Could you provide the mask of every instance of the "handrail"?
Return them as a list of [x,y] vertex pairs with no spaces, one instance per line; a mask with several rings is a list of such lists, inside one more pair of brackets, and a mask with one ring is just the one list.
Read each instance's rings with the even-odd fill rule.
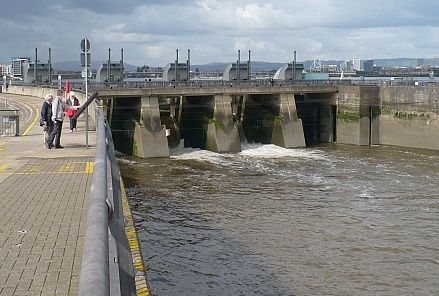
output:
[[97,97],[98,96],[98,92],[94,92],[80,107],[76,113],[74,114],[72,118],[75,119],[77,119],[86,109]]
[[115,156],[113,142],[110,129],[106,120],[105,112],[97,108],[96,149],[93,182],[91,188],[86,231],[79,286],[79,296],[95,295],[116,296],[135,295],[134,269],[128,240],[124,229],[123,212],[121,207],[120,180],[120,175]]
[[96,153],[93,177],[93,183],[91,187],[90,200],[87,219],[87,224],[82,261],[79,288],[79,295],[110,295],[109,259],[108,236],[108,208],[106,200],[108,195],[107,178],[107,152],[105,124],[106,125],[104,114],[99,114],[97,120],[97,133]]

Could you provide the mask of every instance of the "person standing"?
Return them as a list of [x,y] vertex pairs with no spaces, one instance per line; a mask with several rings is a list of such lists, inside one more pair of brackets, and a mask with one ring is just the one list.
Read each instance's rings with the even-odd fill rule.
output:
[[[77,109],[77,107],[68,105],[62,100],[63,90],[59,89],[57,91],[57,95],[52,103],[52,118],[51,118],[54,123],[54,127],[45,145],[50,150],[53,146],[57,149],[64,148],[60,143],[61,134],[64,116],[64,110],[73,109]],[[55,146],[53,143],[55,139]]]
[[45,100],[42,106],[41,111],[41,118],[44,134],[44,143],[48,142],[48,138],[52,131],[53,130],[54,124],[51,118],[52,118],[52,106],[53,96],[52,94],[48,94],[45,96]]
[[[73,118],[73,115],[78,111],[75,109],[68,109],[66,112],[70,122],[70,133],[72,133],[74,129],[76,131],[77,122],[77,118]],[[79,101],[76,97],[76,94],[72,91],[70,91],[69,95],[69,99],[65,102],[70,106],[78,106],[80,105]]]

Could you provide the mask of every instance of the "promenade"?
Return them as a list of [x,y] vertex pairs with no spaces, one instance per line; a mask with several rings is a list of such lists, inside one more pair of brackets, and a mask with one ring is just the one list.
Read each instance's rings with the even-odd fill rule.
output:
[[0,137],[0,286],[0,295],[77,295],[81,261],[86,224],[87,204],[92,178],[95,150],[95,132],[89,132],[89,149],[85,149],[85,128],[83,115],[78,119],[78,132],[68,134],[68,118],[65,118],[61,143],[65,149],[46,149],[43,145],[43,130],[38,124],[39,112],[43,100],[30,97],[0,94],[0,106],[4,106],[5,99],[8,99],[8,105],[20,108],[20,136],[8,136]]

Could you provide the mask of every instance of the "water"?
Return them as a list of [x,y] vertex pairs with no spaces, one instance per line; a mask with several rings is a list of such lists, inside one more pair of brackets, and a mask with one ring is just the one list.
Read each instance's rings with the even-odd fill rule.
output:
[[247,145],[240,154],[218,154],[200,150],[186,149],[174,152],[170,159],[155,159],[145,160],[122,158],[120,163],[139,233],[144,259],[148,269],[148,279],[153,295],[439,295],[439,198],[437,186],[439,182],[439,152],[395,147],[366,147],[330,145],[309,149],[285,149],[271,145]]

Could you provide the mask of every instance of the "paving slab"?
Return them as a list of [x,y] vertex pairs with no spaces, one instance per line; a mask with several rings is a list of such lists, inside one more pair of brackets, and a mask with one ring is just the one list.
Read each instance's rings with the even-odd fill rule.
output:
[[78,132],[68,133],[68,118],[65,118],[61,140],[64,149],[48,149],[43,146],[43,129],[38,125],[39,113],[43,100],[31,97],[0,94],[0,108],[7,99],[8,105],[20,109],[20,136],[0,136],[0,295],[76,295],[85,233],[88,199],[92,178],[95,150],[95,136],[93,131],[89,133],[89,147],[85,148],[85,127],[83,115],[78,119]]

